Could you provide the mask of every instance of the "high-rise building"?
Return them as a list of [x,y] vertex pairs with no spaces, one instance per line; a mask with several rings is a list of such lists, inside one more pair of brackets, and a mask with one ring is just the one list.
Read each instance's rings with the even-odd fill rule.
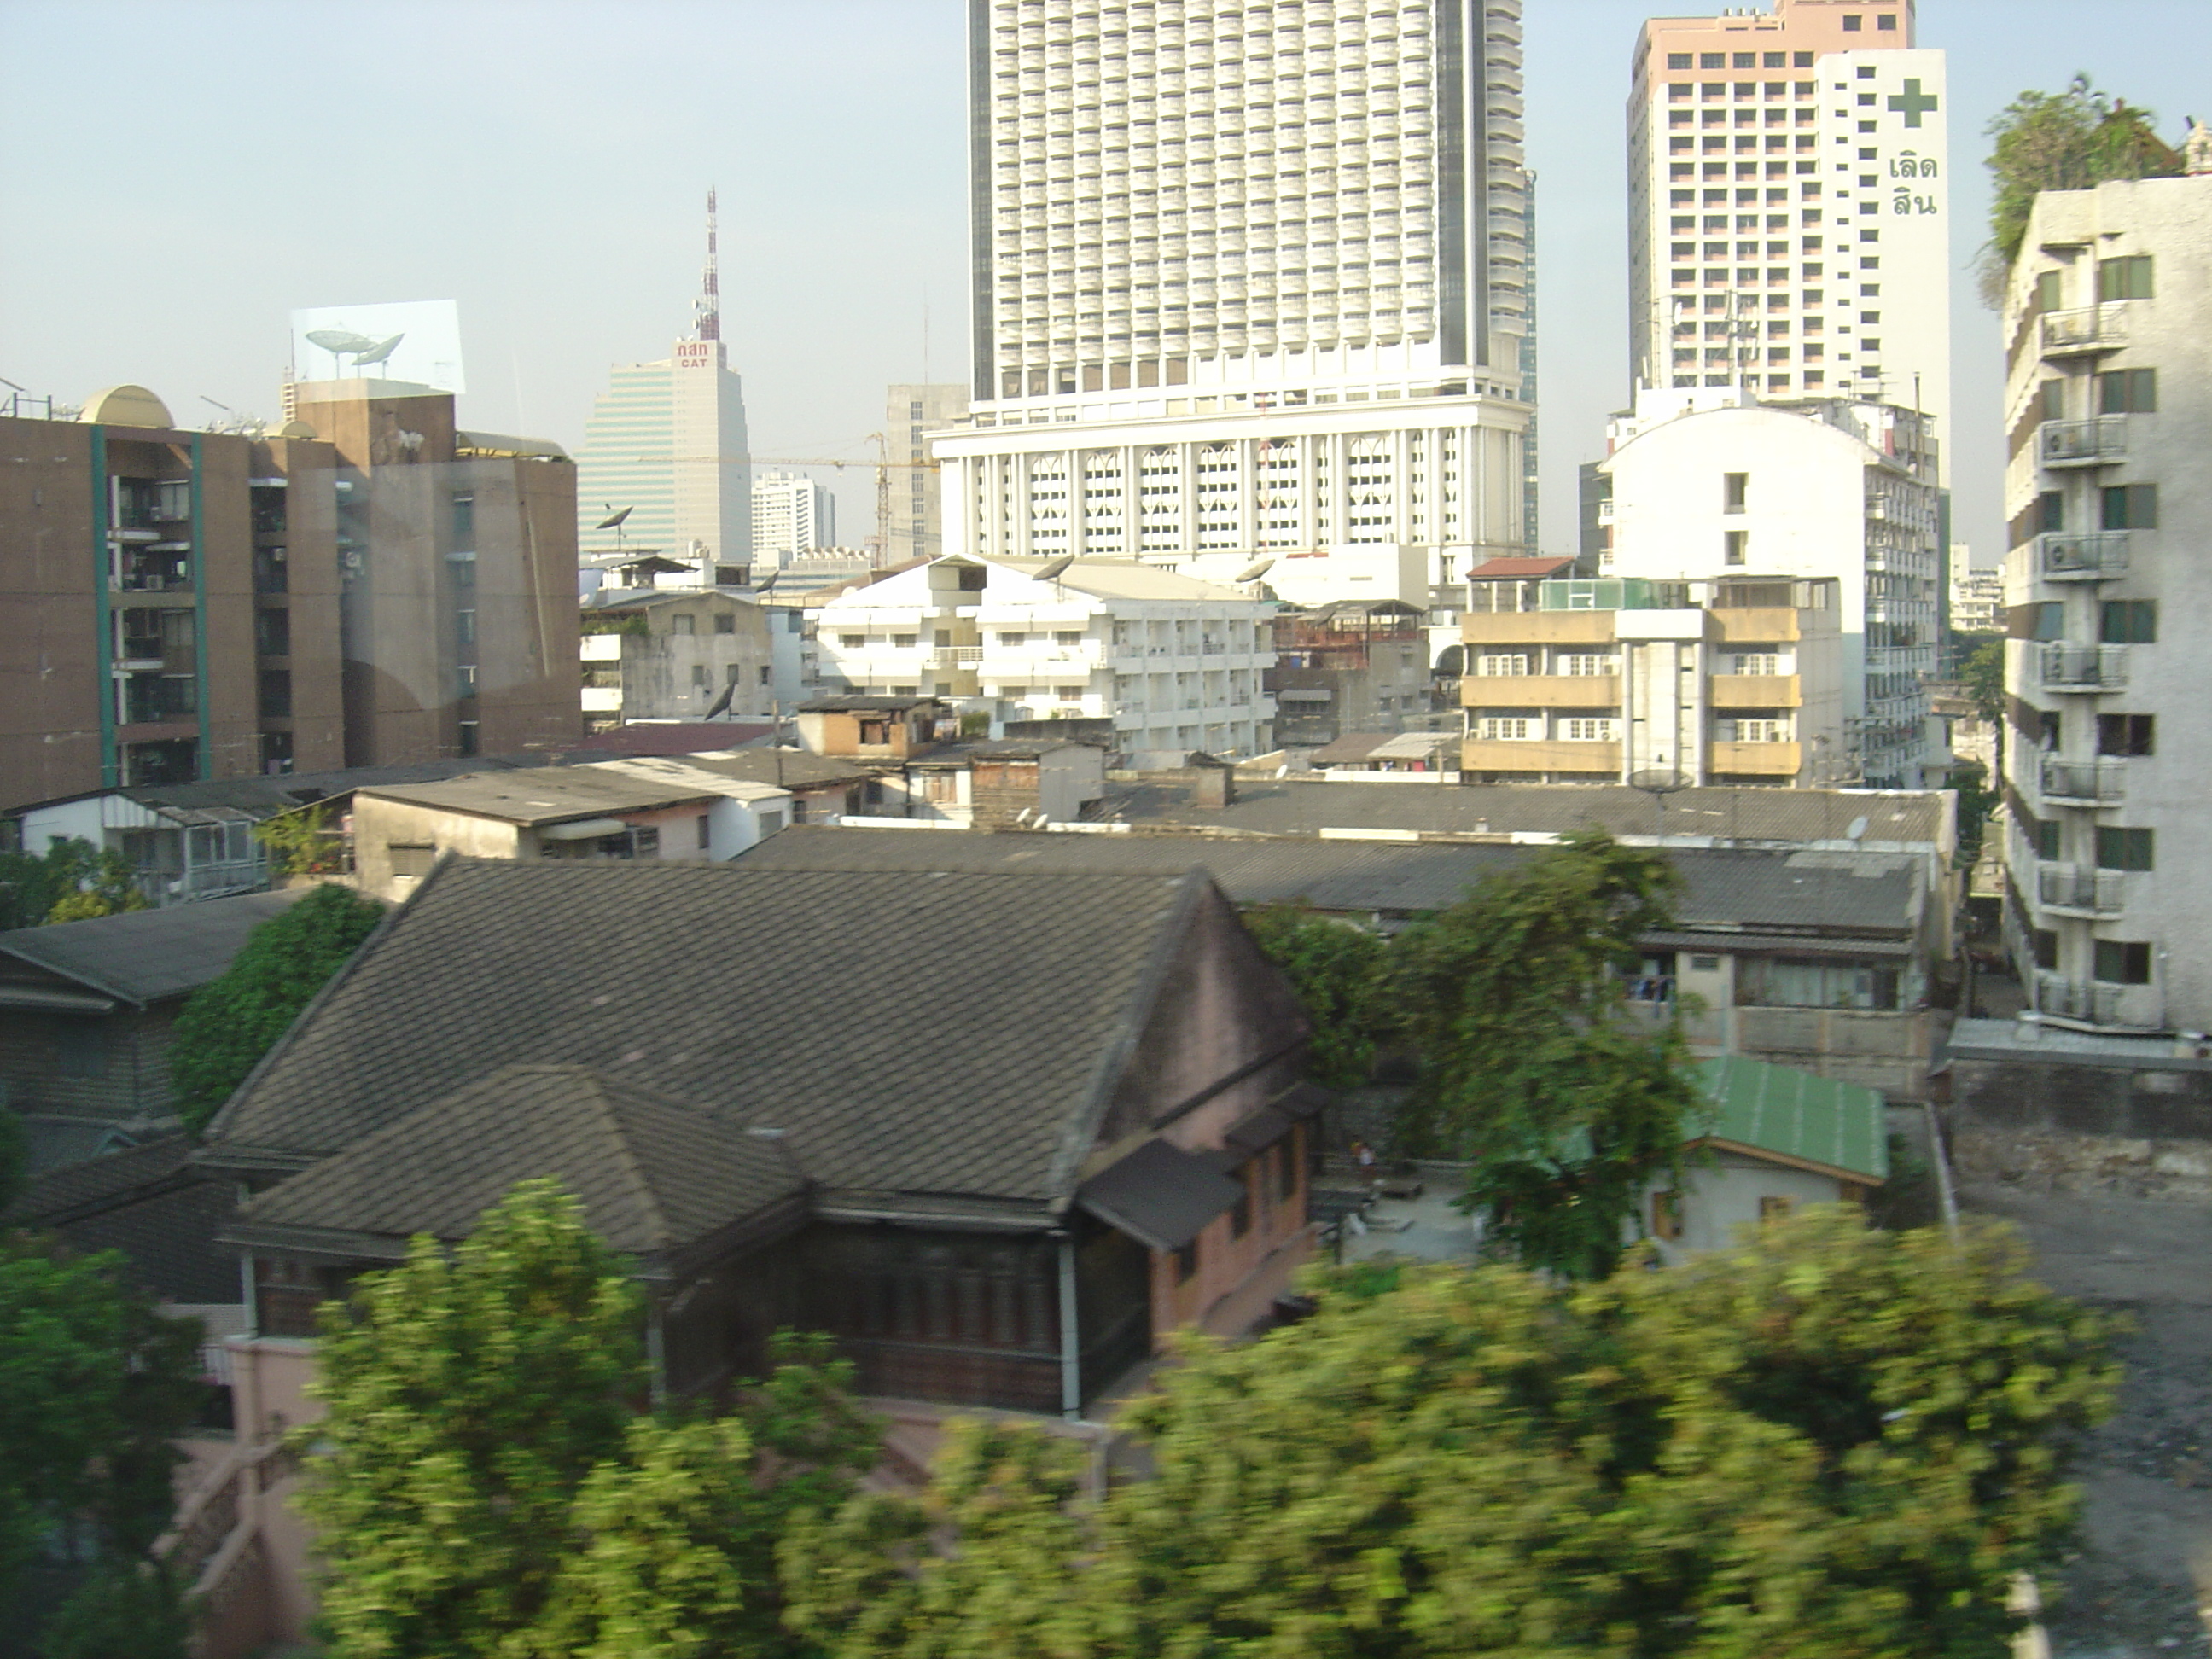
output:
[[939,440],[946,553],[1133,556],[1396,543],[1427,550],[1437,582],[1455,581],[1474,562],[1523,549],[1528,253],[1518,0],[1419,0],[1383,8],[1352,0],[1259,9],[1234,0],[976,0],[970,9],[974,400],[963,424]]
[[930,459],[927,434],[951,425],[968,410],[968,387],[959,383],[893,384],[888,389],[884,429],[890,459],[906,464],[890,475],[888,544],[881,556],[886,567],[906,563],[917,557],[934,556],[943,550],[941,495]]
[[778,471],[754,478],[751,487],[751,555],[763,572],[785,568],[798,554],[836,544],[835,498],[827,488],[801,475]]
[[[2212,822],[2204,811],[2205,779],[2212,776],[2212,675],[2195,629],[2212,610],[2212,574],[2202,555],[2212,531],[2212,491],[2201,461],[2212,435],[2212,384],[2200,369],[2212,314],[2201,273],[2212,234],[2212,171],[2039,196],[2008,283],[2003,319],[2011,365],[2004,404],[2009,422],[2007,689],[2011,730],[2003,746],[2011,816],[2007,911],[2012,950],[2044,1019],[2118,1030],[2212,1030]],[[2194,147],[2212,169],[2212,143]]]
[[[708,261],[693,334],[673,343],[668,358],[611,368],[608,390],[596,398],[577,465],[579,549],[586,562],[605,566],[617,557],[645,549],[685,566],[690,586],[742,585],[751,562],[750,467],[741,376],[729,368],[720,327],[714,194],[708,192]],[[605,521],[627,514],[618,526]]]
[[1913,0],[1775,0],[1772,10],[1650,19],[1638,40],[1629,112],[1632,375],[1637,387],[1739,386],[1770,399],[1812,396],[1883,401],[1933,416],[1938,439],[1948,439],[1949,408],[1949,181],[1943,53],[1916,48]]

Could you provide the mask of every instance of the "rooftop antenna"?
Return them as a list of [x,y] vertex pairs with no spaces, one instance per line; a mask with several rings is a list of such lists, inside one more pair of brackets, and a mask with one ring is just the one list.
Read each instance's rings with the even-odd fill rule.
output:
[[707,198],[707,255],[701,295],[696,302],[696,338],[701,341],[720,341],[720,323],[717,233],[717,191],[710,185]]

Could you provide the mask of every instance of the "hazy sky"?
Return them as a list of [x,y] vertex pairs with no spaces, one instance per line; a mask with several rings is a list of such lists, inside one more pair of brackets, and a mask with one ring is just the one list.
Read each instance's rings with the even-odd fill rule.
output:
[[[725,337],[743,374],[757,456],[864,456],[892,379],[966,380],[964,5],[949,0],[0,0],[0,377],[71,402],[120,380],[149,385],[189,423],[223,404],[273,414],[294,307],[453,297],[461,305],[471,425],[577,441],[608,363],[656,358],[690,325],[708,184],[721,190]],[[1921,0],[1922,44],[1948,50],[1954,174],[1957,535],[1985,559],[1997,553],[2000,346],[1971,284],[1983,204],[1980,128],[2021,88],[2059,88],[2075,70],[2157,112],[2170,138],[2192,110],[2212,116],[2212,0]],[[1530,151],[1539,183],[1546,544],[1572,551],[1575,464],[1600,452],[1605,414],[1625,400],[1626,318],[1623,114],[1630,47],[1649,6],[1633,0],[1527,0]],[[838,478],[842,539],[856,542],[872,525],[872,477],[856,468]]]

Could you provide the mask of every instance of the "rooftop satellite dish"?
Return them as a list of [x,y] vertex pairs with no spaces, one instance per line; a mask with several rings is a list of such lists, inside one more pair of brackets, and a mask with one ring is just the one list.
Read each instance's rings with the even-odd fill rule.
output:
[[355,360],[356,368],[386,362],[405,336],[402,332],[356,354]]
[[594,530],[604,530],[620,526],[634,510],[634,507],[625,507],[595,526]]
[[756,585],[754,590],[756,595],[765,594],[775,586],[782,573],[779,571],[771,574],[764,580]]
[[1070,555],[1055,558],[1035,573],[1033,580],[1040,581],[1054,580],[1066,572],[1075,562],[1075,556]]
[[1856,842],[1863,838],[1869,826],[1869,820],[1864,815],[1853,819],[1846,830],[1846,838]]
[[1256,581],[1269,570],[1276,561],[1272,557],[1258,561],[1245,568],[1233,579],[1233,584],[1239,585]]
[[374,349],[378,343],[350,331],[331,329],[311,331],[304,337],[312,343],[334,354],[349,354]]

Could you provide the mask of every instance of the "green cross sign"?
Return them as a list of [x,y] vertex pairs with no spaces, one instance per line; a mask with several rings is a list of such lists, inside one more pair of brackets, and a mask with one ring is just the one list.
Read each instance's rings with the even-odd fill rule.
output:
[[1936,110],[1939,106],[1937,98],[1922,92],[1920,80],[1910,77],[1904,83],[1905,90],[1902,95],[1893,95],[1887,100],[1887,109],[1903,112],[1906,127],[1918,128],[1922,125],[1921,114]]

